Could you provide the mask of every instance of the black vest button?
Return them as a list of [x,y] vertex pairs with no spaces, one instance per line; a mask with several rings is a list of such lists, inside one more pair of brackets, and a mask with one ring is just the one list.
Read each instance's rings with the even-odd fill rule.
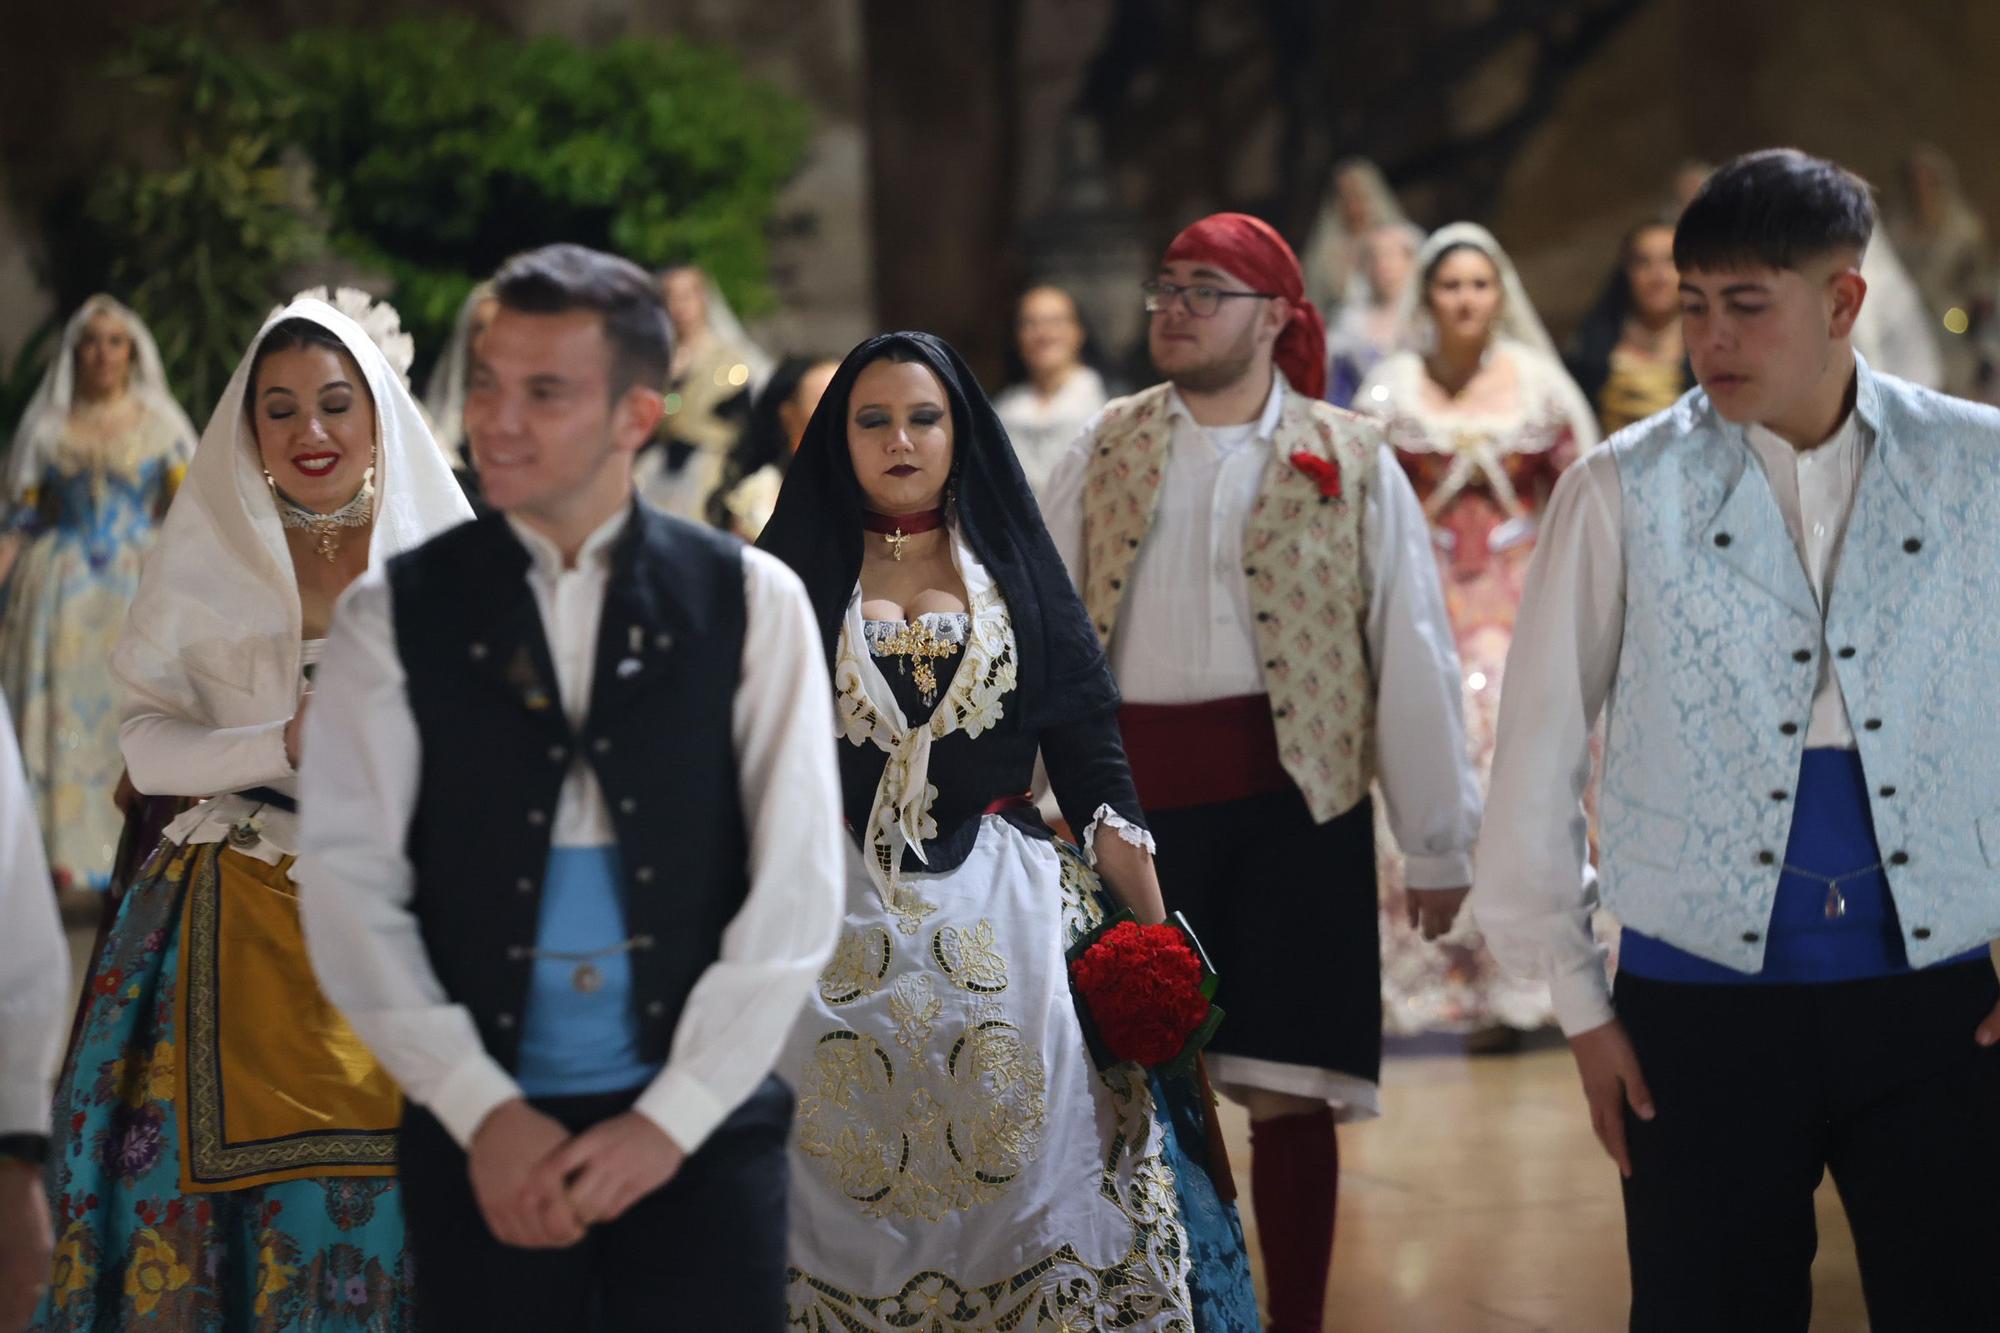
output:
[[1902,866],[1908,864],[1910,860],[1908,853],[1903,851],[1897,851],[1890,855],[1888,859],[1890,864],[1896,866]]
[[1138,549],[1141,543],[1138,538],[1128,538],[1127,541],[1128,548],[1133,549]]
[[1914,554],[1919,552],[1922,547],[1922,542],[1916,538],[1908,538],[1903,544],[1903,548],[1906,553]]
[[1779,729],[1782,734],[1789,737],[1798,734],[1800,727],[1795,723],[1787,722],[1782,724]]
[[1843,646],[1838,651],[1837,656],[1843,659],[1850,659],[1856,656],[1857,650],[1851,646]]
[[1789,793],[1781,789],[1771,791],[1770,796],[1774,802],[1782,802],[1789,799]]
[[1266,670],[1275,670],[1278,666],[1278,659],[1267,659],[1264,664]]
[[1715,546],[1719,548],[1726,548],[1730,546],[1733,539],[1730,533],[1724,532],[1716,534],[1713,540]]
[[1883,725],[1881,719],[1871,719],[1864,721],[1864,729],[1870,731],[1877,731],[1881,729]]
[[1745,931],[1741,937],[1743,942],[1751,944],[1757,943],[1761,938],[1760,933],[1755,931]]
[[1921,927],[1917,927],[1911,931],[1913,938],[1920,941],[1929,939],[1933,933],[1929,928]]
[[1810,650],[1803,649],[1794,651],[1793,660],[1800,663],[1807,663],[1812,661],[1813,655]]
[[1775,863],[1777,859],[1775,854],[1768,850],[1758,852],[1758,862],[1762,865],[1769,866]]
[[1259,611],[1256,616],[1258,622],[1269,622],[1272,618],[1269,612],[1263,611]]
[[1885,785],[1878,789],[1878,795],[1884,798],[1893,798],[1897,793],[1897,788],[1892,785]]

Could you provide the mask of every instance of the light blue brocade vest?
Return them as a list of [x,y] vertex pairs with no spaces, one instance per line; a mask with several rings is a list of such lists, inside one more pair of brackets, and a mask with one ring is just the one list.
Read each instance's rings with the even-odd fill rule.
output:
[[1860,364],[1855,408],[1869,445],[1824,620],[1771,488],[1740,429],[1720,419],[1698,388],[1668,411],[1613,438],[1623,506],[1626,608],[1620,665],[1609,703],[1600,809],[1600,869],[1605,906],[1629,927],[1746,974],[1759,971],[1790,824],[1820,656],[1831,651],[1866,775],[1872,815],[1910,966],[1921,968],[2000,936],[2000,655],[2000,413],[1874,373]]

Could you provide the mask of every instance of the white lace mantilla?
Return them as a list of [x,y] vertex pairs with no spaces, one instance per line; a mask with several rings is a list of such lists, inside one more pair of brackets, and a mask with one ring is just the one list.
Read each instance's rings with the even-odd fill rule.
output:
[[912,849],[920,861],[927,861],[922,843],[938,833],[931,811],[938,792],[927,780],[933,742],[960,730],[975,739],[1004,717],[1004,700],[1018,680],[1015,641],[1008,609],[996,583],[954,529],[951,550],[970,602],[964,646],[947,689],[925,726],[911,727],[872,654],[858,652],[855,645],[872,643],[860,613],[861,594],[857,585],[847,612],[834,663],[837,721],[841,736],[852,745],[874,744],[888,756],[864,830],[867,868],[903,933],[915,933],[936,907],[900,880],[902,850]]

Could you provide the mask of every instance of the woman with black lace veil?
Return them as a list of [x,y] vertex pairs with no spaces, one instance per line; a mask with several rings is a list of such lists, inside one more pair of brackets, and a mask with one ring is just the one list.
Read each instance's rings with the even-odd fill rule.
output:
[[[845,804],[857,844],[841,941],[778,1066],[799,1095],[791,1208],[791,1322],[811,1330],[901,1329],[914,1302],[929,1312],[925,1328],[1255,1329],[1258,1325],[1238,1220],[1201,1165],[1208,1147],[1194,1082],[1093,1064],[1070,991],[1064,951],[1121,905],[1143,922],[1163,919],[1151,848],[1115,723],[1116,686],[997,416],[956,352],[927,333],[894,333],[864,341],[839,367],[809,426],[761,543],[800,573],[813,600],[833,670]],[[1081,849],[1058,841],[1025,798],[1038,750]]]

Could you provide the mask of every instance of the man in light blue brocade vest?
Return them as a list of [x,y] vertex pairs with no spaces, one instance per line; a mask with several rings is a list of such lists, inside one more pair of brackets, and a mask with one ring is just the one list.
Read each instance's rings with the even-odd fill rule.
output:
[[[1987,946],[2000,932],[2000,727],[1987,682],[2000,648],[2000,414],[1875,373],[1852,350],[1851,333],[1868,291],[1858,269],[1875,221],[1868,185],[1831,162],[1774,149],[1727,163],[1690,203],[1675,234],[1687,348],[1701,388],[1609,441],[1564,477],[1552,501],[1517,625],[1471,909],[1503,965],[1550,983],[1601,1142],[1623,1173],[1635,1330],[1806,1330],[1810,1321],[1815,1185],[1831,1169],[1852,1224],[1873,1328],[2000,1328],[2000,1292],[1983,1272],[2000,1243],[2000,988]],[[1599,870],[1585,873],[1589,733],[1604,714]],[[1614,993],[1589,924],[1601,902],[1625,926]]]

